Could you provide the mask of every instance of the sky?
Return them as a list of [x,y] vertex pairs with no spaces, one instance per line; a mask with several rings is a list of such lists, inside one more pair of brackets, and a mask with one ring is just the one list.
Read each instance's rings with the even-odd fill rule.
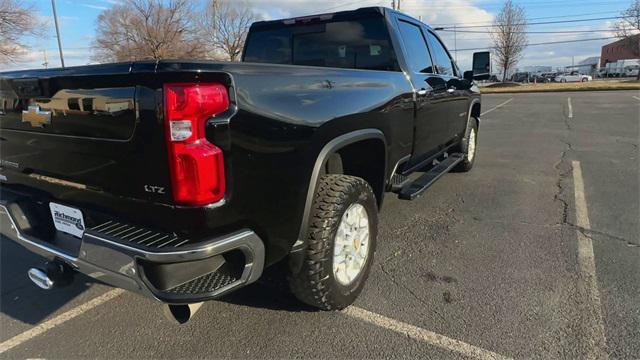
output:
[[[457,25],[459,32],[439,31],[449,50],[456,55],[460,69],[470,69],[473,51],[465,49],[488,48],[491,43],[486,28],[468,26],[481,26],[490,23],[503,4],[503,0],[401,0],[401,11],[421,20],[434,27]],[[66,66],[90,64],[91,44],[95,38],[95,29],[97,16],[122,0],[56,0],[64,57]],[[631,5],[632,0],[513,0],[524,8],[530,23],[615,17]],[[249,0],[257,13],[264,19],[277,19],[354,9],[367,6],[390,6],[391,0]],[[602,45],[616,41],[612,39],[583,42],[530,46],[526,50],[519,67],[538,65],[560,68],[593,56],[599,56]],[[0,71],[19,69],[42,68],[46,54],[49,67],[59,67],[60,62],[56,39],[50,0],[22,0],[27,4],[32,3],[48,25],[48,34],[43,38],[29,38],[24,40],[31,48],[19,63],[1,65]],[[611,26],[616,20],[603,20],[567,23],[530,25],[528,31],[570,31],[574,33],[552,34],[529,34],[529,44],[560,41],[612,37]],[[207,0],[191,0],[200,3]]]

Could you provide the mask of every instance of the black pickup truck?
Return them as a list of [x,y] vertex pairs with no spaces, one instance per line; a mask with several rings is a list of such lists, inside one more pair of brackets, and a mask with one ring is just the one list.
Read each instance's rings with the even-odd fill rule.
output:
[[[481,108],[479,91],[473,80],[484,76],[481,71],[461,73],[437,34],[428,26],[411,17],[386,8],[365,8],[357,10],[252,24],[241,63],[199,61],[148,61],[0,73],[0,165],[2,232],[22,246],[49,259],[42,268],[30,269],[28,276],[44,290],[68,283],[76,271],[111,285],[144,294],[177,309],[220,296],[259,279],[265,267],[283,263],[292,292],[304,302],[326,310],[348,307],[361,291],[371,267],[376,246],[378,215],[385,193],[396,193],[401,199],[412,200],[449,170],[468,171],[473,167]],[[474,69],[485,66],[483,56],[475,56]]]

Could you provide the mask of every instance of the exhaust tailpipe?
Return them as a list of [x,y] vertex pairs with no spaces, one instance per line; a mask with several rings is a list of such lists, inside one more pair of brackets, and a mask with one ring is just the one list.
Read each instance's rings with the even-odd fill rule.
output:
[[32,268],[28,270],[28,276],[31,281],[36,285],[42,289],[47,290],[52,289],[55,285],[54,281],[47,275],[45,271],[37,268]]
[[74,271],[72,270],[66,265],[60,262],[48,262],[44,264],[46,269],[34,268],[29,269],[27,274],[30,280],[37,286],[45,290],[50,290],[55,287],[60,287],[72,284]]
[[175,305],[171,304],[167,304],[163,305],[163,312],[166,318],[170,321],[175,324],[181,325],[187,323],[201,307],[203,305],[203,301],[198,303],[186,304]]

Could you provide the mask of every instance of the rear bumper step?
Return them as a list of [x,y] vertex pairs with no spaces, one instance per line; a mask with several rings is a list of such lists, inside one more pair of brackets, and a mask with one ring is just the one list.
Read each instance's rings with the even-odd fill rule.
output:
[[115,221],[108,221],[87,230],[90,233],[106,239],[112,239],[125,244],[129,244],[137,248],[146,249],[176,248],[190,245],[193,241],[190,239],[182,237],[174,233],[169,233],[149,230],[143,227],[136,226]]
[[139,293],[166,303],[179,304],[198,302],[215,298],[257,280],[262,274],[265,254],[263,242],[253,231],[245,229],[205,241],[191,243],[186,239],[174,239],[166,234],[147,234],[144,238],[156,245],[140,245],[131,240],[134,236],[126,236],[142,229],[127,225],[118,231],[110,232],[101,232],[99,226],[87,230],[81,239],[73,238],[79,243],[79,251],[74,253],[58,248],[46,240],[27,235],[20,227],[15,214],[10,210],[16,210],[16,206],[11,206],[3,201],[0,205],[0,228],[3,235],[31,251],[48,259],[65,263],[73,269],[110,285]]

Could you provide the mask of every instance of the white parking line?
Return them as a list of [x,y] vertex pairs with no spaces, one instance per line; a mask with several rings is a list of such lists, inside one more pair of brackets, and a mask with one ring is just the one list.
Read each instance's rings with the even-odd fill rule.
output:
[[[588,329],[588,334],[585,334],[589,345],[589,351],[587,359],[607,359],[606,342],[601,307],[600,294],[598,289],[596,269],[592,240],[580,231],[576,231],[578,242],[578,264],[580,272],[580,280],[585,294],[588,298],[588,314],[585,314],[591,323]],[[583,229],[590,229],[590,223],[585,195],[581,164],[579,161],[572,161],[576,212],[576,224]]]
[[571,97],[569,97],[568,100],[568,109],[569,113],[568,116],[569,118],[573,118],[573,110],[572,106]]
[[65,322],[74,318],[124,293],[124,290],[120,289],[114,289],[90,301],[72,309],[45,322],[32,328],[27,331],[15,336],[10,339],[0,343],[0,355],[17,346],[50,330]]
[[510,98],[510,99],[480,114],[481,117],[487,114],[504,106],[511,102],[515,98]]
[[636,96],[633,96],[633,98],[637,99],[635,100],[640,100],[640,97]]
[[458,353],[471,358],[480,359],[510,359],[501,355],[439,334],[405,323],[353,306],[351,306],[342,311],[342,313],[351,317],[404,335],[415,340],[422,341],[431,345],[454,352]]

